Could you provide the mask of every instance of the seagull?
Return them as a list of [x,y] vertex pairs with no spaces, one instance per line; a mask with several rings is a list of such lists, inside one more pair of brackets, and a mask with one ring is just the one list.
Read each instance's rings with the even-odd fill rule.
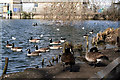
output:
[[43,37],[43,34],[41,34],[40,37]]
[[61,29],[57,28],[57,32],[58,31]]
[[12,37],[12,40],[16,40],[16,38],[14,37]]
[[81,28],[84,30],[84,27]]

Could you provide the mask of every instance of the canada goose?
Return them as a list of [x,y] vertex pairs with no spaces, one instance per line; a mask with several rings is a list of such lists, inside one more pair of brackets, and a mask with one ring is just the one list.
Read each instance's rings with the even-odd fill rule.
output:
[[65,51],[61,56],[61,60],[63,64],[63,68],[65,64],[66,65],[70,65],[71,70],[69,71],[72,71],[72,65],[76,64],[75,63],[75,60],[74,55],[70,52],[70,48],[66,48]]
[[66,38],[61,37],[60,42],[63,43],[66,41]]
[[32,36],[29,40],[29,42],[37,43],[40,42],[40,39],[33,39]]
[[21,52],[22,51],[22,47],[14,47],[14,43],[12,43],[12,48],[11,49],[12,51]]
[[39,24],[35,23],[32,23],[32,26],[37,26]]
[[37,56],[41,55],[40,51],[31,52],[30,49],[27,49],[27,52],[28,50],[27,56]]
[[92,30],[88,33],[93,34],[93,30]]
[[59,41],[54,41],[53,43],[52,39],[48,39],[50,40],[50,45],[61,44],[61,42]]
[[90,49],[90,52],[86,52],[85,57],[86,60],[91,63],[94,63],[94,67],[96,67],[96,64],[102,62],[104,61],[102,60],[109,60],[107,56],[106,56],[100,52],[97,51],[99,50],[95,47],[94,47]]
[[117,38],[117,42],[116,42],[118,47],[120,47],[120,38],[118,36]]
[[88,36],[89,36],[86,32],[86,34],[82,36],[85,38]]
[[6,46],[8,48],[12,48],[12,44],[9,44],[8,40]]
[[117,49],[116,48],[115,52],[120,52],[120,38],[118,36],[117,39],[116,43]]
[[36,50],[35,51],[45,52],[49,51],[49,48],[42,48],[38,49],[38,45],[35,45]]
[[49,45],[49,48],[52,49],[61,49],[63,47],[60,45],[53,45],[55,46]]

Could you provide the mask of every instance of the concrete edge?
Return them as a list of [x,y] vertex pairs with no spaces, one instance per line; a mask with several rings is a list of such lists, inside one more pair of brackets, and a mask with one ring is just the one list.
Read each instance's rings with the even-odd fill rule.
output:
[[103,70],[99,71],[93,75],[93,76],[88,79],[89,80],[94,80],[92,79],[96,80],[100,80],[109,74],[112,70],[116,68],[116,65],[117,67],[120,63],[120,57],[117,58],[105,67]]

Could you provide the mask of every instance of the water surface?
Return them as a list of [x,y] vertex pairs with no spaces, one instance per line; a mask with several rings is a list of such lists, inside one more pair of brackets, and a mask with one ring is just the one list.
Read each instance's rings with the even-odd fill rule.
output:
[[[27,20],[21,19],[23,20],[1,20],[0,25],[1,23],[0,28],[1,29],[0,33],[2,33],[2,38],[1,40],[2,44],[1,46],[2,50],[0,54],[0,62],[2,58],[2,62],[0,64],[2,64],[3,65],[2,68],[3,70],[5,60],[5,57],[8,57],[9,59],[8,69],[7,73],[17,72],[22,71],[26,68],[35,67],[37,64],[40,68],[41,66],[41,62],[43,57],[45,60],[45,66],[50,63],[47,62],[52,59],[51,58],[56,56],[57,55],[63,51],[61,50],[50,50],[50,52],[42,53],[42,55],[40,56],[28,57],[26,56],[27,52],[26,49],[30,48],[32,52],[33,51],[35,50],[34,45],[38,45],[40,47],[47,47],[49,44],[49,38],[52,38],[54,42],[55,41],[60,40],[60,37],[64,37],[69,41],[73,42],[75,44],[79,43],[84,45],[84,47],[86,46],[85,41],[85,40],[82,36],[92,30],[94,30],[94,34],[92,35],[90,35],[89,39],[93,38],[91,37],[97,34],[95,33],[102,31],[107,28],[109,27],[118,28],[120,25],[119,26],[120,21],[99,21],[101,20],[96,21],[92,20],[82,21],[75,21],[71,23],[71,25],[66,26],[68,25],[63,26],[52,24],[52,21],[42,20]],[[18,46],[23,47],[23,52],[14,52],[9,49],[5,47],[6,43],[6,41],[9,41],[9,43],[15,43],[15,46]],[[34,38],[39,38],[41,39],[40,43],[29,43],[28,38],[29,40],[31,36]],[[38,23],[38,26],[32,26],[32,22],[33,24],[34,22]],[[17,40],[12,40],[12,37],[15,37],[16,39]],[[86,28],[83,31],[82,27]],[[40,37],[40,35],[45,35],[42,37]],[[57,30],[58,28],[59,30],[59,31]],[[112,46],[107,46],[110,47]],[[91,45],[90,46],[91,48]]]

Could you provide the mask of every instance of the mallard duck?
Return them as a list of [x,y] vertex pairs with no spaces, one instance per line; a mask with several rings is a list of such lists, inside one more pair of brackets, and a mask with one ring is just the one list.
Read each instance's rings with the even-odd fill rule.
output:
[[31,52],[30,49],[27,49],[28,53],[27,52],[27,56],[37,56],[41,55],[41,52],[39,51]]
[[12,43],[12,48],[11,49],[12,51],[21,52],[22,51],[22,47],[14,47],[14,43]]
[[40,39],[33,39],[32,36],[29,40],[29,42],[37,43],[40,42]]
[[9,44],[8,40],[6,46],[8,48],[12,48],[12,44]]
[[35,51],[45,52],[49,51],[49,50],[48,46],[47,48],[42,48],[38,49],[38,45],[35,45],[36,50]]
[[106,56],[100,52],[97,51],[99,50],[95,47],[94,47],[90,49],[90,52],[86,52],[85,59],[89,62],[94,63],[94,67],[96,67],[96,64],[102,62],[104,61],[102,60],[109,60],[107,56]]
[[53,45],[55,46],[49,45],[49,48],[52,49],[61,49],[63,47],[60,45]]
[[50,40],[50,45],[61,44],[61,42],[59,41],[54,41],[53,43],[52,39],[48,39]]
[[71,69],[70,71],[72,71],[72,65],[75,65],[75,60],[74,55],[70,52],[70,48],[66,48],[65,51],[61,56],[61,60],[63,64],[63,68],[65,64],[66,65],[70,65]]

